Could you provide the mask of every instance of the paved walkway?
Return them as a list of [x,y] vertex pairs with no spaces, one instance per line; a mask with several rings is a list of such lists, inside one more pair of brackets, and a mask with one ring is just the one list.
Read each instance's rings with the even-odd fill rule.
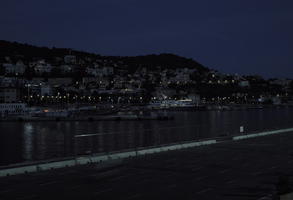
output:
[[291,180],[293,173],[293,132],[238,141],[228,141],[217,144],[175,151],[166,152],[118,161],[101,166],[97,164],[88,165],[22,175],[0,178],[0,199],[66,199],[95,199],[99,200],[106,199],[185,199],[214,200],[218,199],[229,200],[256,200],[266,196],[272,196],[279,191],[284,192],[289,191],[288,185],[292,187]]

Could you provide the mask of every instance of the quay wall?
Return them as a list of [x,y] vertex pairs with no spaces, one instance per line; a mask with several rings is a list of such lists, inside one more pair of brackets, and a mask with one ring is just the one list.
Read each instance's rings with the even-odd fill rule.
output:
[[[85,156],[70,158],[64,160],[52,161],[45,161],[37,163],[26,164],[12,165],[8,166],[0,167],[0,177],[38,172],[55,169],[62,168],[77,166],[82,165],[92,164],[97,163],[95,164],[105,163],[117,160],[144,155],[176,150],[201,146],[206,145],[210,145],[227,141],[222,139],[214,138],[215,139],[210,139],[195,141],[186,142],[153,147],[143,148],[128,151],[120,152],[115,152],[104,154]],[[237,141],[257,137],[290,132],[293,132],[293,128],[289,128],[285,129],[282,129],[257,133],[241,135],[234,136],[227,139],[230,141]]]

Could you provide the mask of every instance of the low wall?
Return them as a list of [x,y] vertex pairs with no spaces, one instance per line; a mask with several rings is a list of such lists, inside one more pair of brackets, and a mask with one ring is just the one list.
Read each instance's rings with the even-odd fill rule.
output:
[[55,169],[75,166],[96,163],[104,162],[112,160],[128,158],[143,155],[157,153],[167,151],[176,150],[204,145],[215,144],[217,140],[204,140],[206,141],[185,142],[187,143],[169,145],[158,147],[152,147],[145,149],[139,149],[131,151],[114,153],[102,155],[94,155],[82,157],[79,157],[72,159],[60,161],[54,161],[46,163],[33,164],[26,166],[15,166],[8,167],[4,169],[0,169],[0,177],[8,176],[13,175],[23,174],[42,171]]
[[283,129],[271,131],[269,131],[258,133],[245,135],[235,136],[234,135],[233,140],[239,140],[252,138],[261,136],[265,136],[269,135],[278,134],[282,133],[289,132],[293,131],[293,128],[289,128],[287,129]]
[[[94,163],[98,163],[127,158],[138,156],[163,152],[182,149],[195,147],[199,146],[215,144],[223,141],[224,140],[211,139],[207,139],[209,140],[195,141],[173,144],[162,146],[156,147],[152,147],[141,149],[137,149],[132,151],[112,153],[107,154],[86,156],[82,157],[78,157],[66,160],[45,162],[26,165],[12,166],[8,166],[4,168],[0,169],[0,177],[3,177],[13,175],[23,174],[42,171],[61,168],[90,164]],[[234,136],[233,135],[232,140],[234,141],[252,138],[257,137],[283,133],[288,132],[293,132],[293,128],[289,128],[287,129],[283,129],[258,133],[244,135]]]

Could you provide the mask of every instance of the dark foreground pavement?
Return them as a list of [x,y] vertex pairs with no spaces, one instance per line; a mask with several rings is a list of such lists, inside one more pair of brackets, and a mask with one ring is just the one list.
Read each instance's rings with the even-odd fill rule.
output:
[[213,200],[217,199],[230,200],[245,200],[260,199],[266,196],[275,196],[279,193],[287,193],[292,185],[290,181],[293,175],[293,133],[284,133],[278,135],[262,137],[235,142],[230,141],[212,145],[182,150],[166,152],[118,161],[105,165],[93,164],[89,165],[15,176],[0,178],[0,200],[11,199],[94,199],[176,199]]

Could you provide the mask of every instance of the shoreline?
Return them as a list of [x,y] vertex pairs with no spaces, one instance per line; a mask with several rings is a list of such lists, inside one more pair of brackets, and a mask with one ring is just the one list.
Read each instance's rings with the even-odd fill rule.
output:
[[[151,116],[147,115],[142,115],[136,114],[137,110],[131,109],[125,111],[131,114],[121,114],[123,115],[115,114],[89,114],[91,115],[82,114],[79,116],[34,116],[26,115],[16,116],[0,117],[0,123],[3,122],[45,122],[74,121],[85,121],[89,122],[100,121],[131,121],[154,120],[173,120],[174,116],[168,114]],[[141,111],[154,112],[152,113],[163,112],[168,112],[172,114],[172,112],[205,112],[218,111],[222,112],[241,111],[257,110],[270,109],[289,109],[293,108],[293,105],[286,104],[276,105],[262,105],[246,104],[224,105],[220,105],[210,104],[212,105],[207,105],[196,107],[181,107],[159,108],[149,108],[143,107]]]
[[57,122],[68,121],[66,122],[75,121],[85,121],[89,122],[102,121],[135,121],[154,120],[172,120],[175,118],[172,116],[167,116],[149,117],[129,116],[97,116],[77,117],[28,117],[22,116],[24,117],[19,117],[3,119],[0,119],[0,123],[3,122]]
[[133,157],[145,156],[146,155],[179,150],[190,148],[195,148],[201,146],[211,145],[228,142],[236,142],[238,141],[273,135],[292,132],[293,128],[287,128],[283,129],[279,129],[246,134],[229,136],[229,137],[220,138],[220,137],[202,139],[162,145],[156,146],[152,146],[144,148],[131,149],[127,149],[115,152],[101,153],[89,155],[82,155],[67,157],[45,160],[28,162],[26,163],[19,163],[8,165],[0,166],[0,178],[9,176],[13,175],[17,175],[31,173],[36,173],[38,172],[56,169],[65,168],[76,166],[87,165],[95,163],[107,163],[111,161],[117,161]]

